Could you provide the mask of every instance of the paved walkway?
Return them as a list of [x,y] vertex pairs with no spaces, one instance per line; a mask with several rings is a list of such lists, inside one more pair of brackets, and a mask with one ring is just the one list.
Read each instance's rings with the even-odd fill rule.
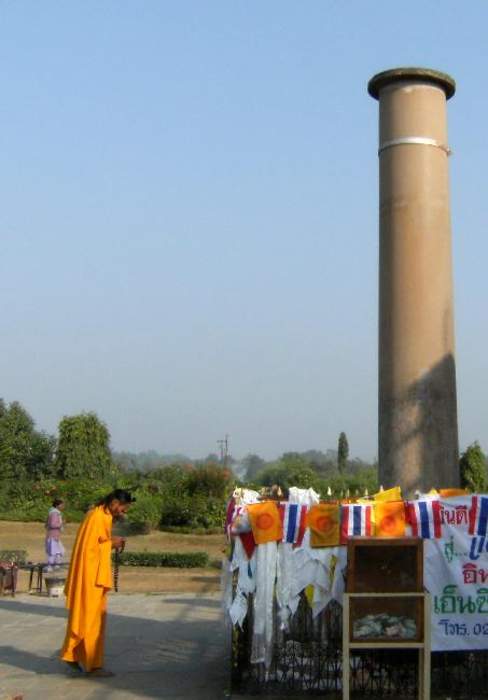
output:
[[69,678],[57,657],[64,635],[66,621],[65,600],[23,595],[0,598],[0,700],[8,700],[18,694],[25,700],[148,700],[155,697],[170,700],[219,700],[228,696],[229,666],[227,636],[221,619],[220,602],[218,596],[122,594],[115,594],[110,597],[106,649],[106,666],[117,674],[111,679]]

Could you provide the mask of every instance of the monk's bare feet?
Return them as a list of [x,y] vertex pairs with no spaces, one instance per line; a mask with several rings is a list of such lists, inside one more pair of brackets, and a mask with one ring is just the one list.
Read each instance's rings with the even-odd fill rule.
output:
[[69,667],[69,673],[73,675],[77,675],[83,673],[83,669],[82,668],[77,662],[73,661],[67,661],[63,662]]
[[99,678],[106,678],[113,677],[115,674],[112,672],[103,668],[96,668],[89,672],[89,676]]

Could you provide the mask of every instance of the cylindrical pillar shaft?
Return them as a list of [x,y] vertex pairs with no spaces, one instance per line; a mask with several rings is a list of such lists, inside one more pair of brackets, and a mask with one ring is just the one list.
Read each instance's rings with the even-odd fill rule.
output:
[[449,76],[425,69],[396,69],[376,75],[370,82],[368,88],[371,95],[379,100],[380,118],[379,139],[380,185],[379,338],[379,479],[384,486],[401,485],[406,496],[435,487],[450,487],[459,485],[457,410],[454,344],[453,296],[449,197],[446,101],[454,93],[455,83]]

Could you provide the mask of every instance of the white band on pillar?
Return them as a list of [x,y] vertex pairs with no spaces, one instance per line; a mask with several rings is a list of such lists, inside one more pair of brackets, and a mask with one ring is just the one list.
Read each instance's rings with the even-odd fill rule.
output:
[[426,137],[401,137],[403,138],[392,139],[381,144],[378,150],[378,156],[386,149],[399,145],[425,145],[438,148],[445,152],[448,157],[452,152],[448,146],[439,142],[434,139]]

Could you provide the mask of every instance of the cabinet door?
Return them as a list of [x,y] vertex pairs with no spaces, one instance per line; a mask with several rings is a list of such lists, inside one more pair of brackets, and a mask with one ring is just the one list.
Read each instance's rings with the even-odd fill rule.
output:
[[393,540],[369,539],[356,538],[350,541],[348,547],[347,591],[360,593],[423,592],[423,541],[412,538],[403,538],[399,541]]
[[350,612],[349,625],[349,642],[422,642],[424,638],[424,601],[423,596],[415,597],[390,597],[386,595],[379,597],[351,597],[349,601]]

